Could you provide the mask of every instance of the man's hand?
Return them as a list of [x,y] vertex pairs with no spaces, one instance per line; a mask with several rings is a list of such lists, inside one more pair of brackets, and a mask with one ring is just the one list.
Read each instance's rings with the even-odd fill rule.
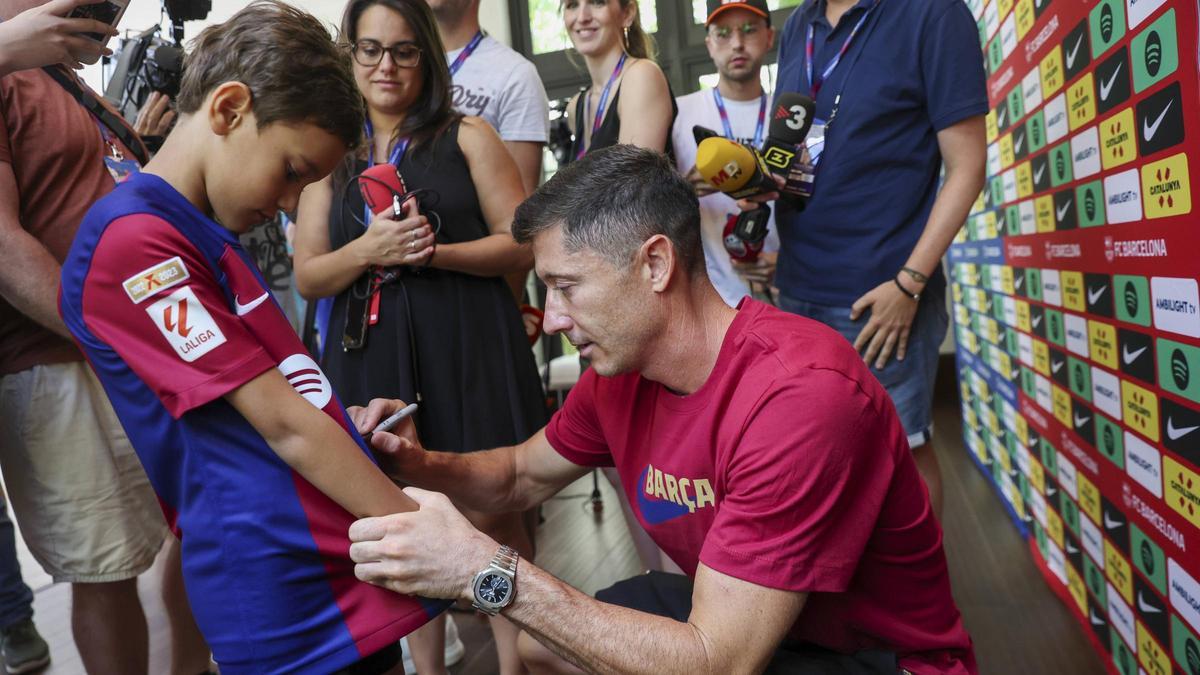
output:
[[704,197],[716,193],[718,190],[702,177],[697,168],[693,165],[684,178],[692,185],[697,197]]
[[403,481],[406,474],[405,468],[424,451],[417,435],[412,415],[403,420],[389,432],[370,433],[378,424],[406,406],[405,401],[379,398],[371,401],[366,407],[352,406],[347,408],[347,412],[356,428],[376,452],[376,456],[386,474],[394,479]]
[[475,575],[487,566],[499,547],[498,543],[476,529],[453,505],[445,495],[410,487],[403,491],[419,505],[419,511],[358,520],[349,529],[351,559],[356,563],[355,574],[361,580],[398,593],[442,599],[469,600],[474,596],[470,587]]
[[[118,32],[113,26],[91,19],[66,17],[75,7],[95,4],[95,0],[53,0],[45,4],[27,10],[6,21],[0,22],[0,76],[16,71],[57,64],[63,64],[79,70],[85,64],[93,64],[102,56],[112,54],[104,43]],[[104,37],[101,42],[85,37],[82,33],[97,33]]]
[[140,137],[153,136],[165,136],[169,130],[176,117],[175,111],[169,108],[170,98],[161,92],[153,92],[139,111],[135,122],[134,129]]
[[761,253],[755,261],[749,262],[732,261],[735,272],[748,282],[761,284],[768,287],[773,282],[777,261],[778,253],[772,252],[770,253]]
[[861,297],[852,305],[850,319],[857,320],[869,307],[871,316],[855,340],[854,348],[861,353],[868,364],[874,361],[875,369],[882,369],[894,350],[897,360],[904,360],[911,326],[919,303],[902,293],[892,280],[881,284]]

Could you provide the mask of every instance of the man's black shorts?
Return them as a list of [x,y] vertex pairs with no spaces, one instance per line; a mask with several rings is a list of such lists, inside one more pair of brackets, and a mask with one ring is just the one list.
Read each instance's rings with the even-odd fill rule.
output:
[[[837,653],[814,645],[785,641],[776,652],[765,673],[776,675],[875,675],[884,673],[894,675],[901,672],[893,652],[865,651],[849,655]],[[693,581],[682,575],[652,571],[646,574],[621,581],[596,593],[596,598],[604,602],[686,622],[691,612]]]

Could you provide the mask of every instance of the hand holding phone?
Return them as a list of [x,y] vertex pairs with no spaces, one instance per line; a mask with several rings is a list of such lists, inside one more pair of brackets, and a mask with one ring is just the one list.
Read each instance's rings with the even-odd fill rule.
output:
[[[99,2],[93,2],[89,4],[77,4],[67,17],[74,18],[91,19],[115,28],[116,24],[120,21],[128,5],[128,0],[103,0]],[[106,42],[110,35],[93,32],[82,33],[85,37],[101,43]]]
[[[42,5],[28,9],[0,23],[0,76],[22,70],[58,64],[66,65],[76,69],[97,62],[101,56],[110,54],[104,43],[118,32],[111,25],[89,18],[72,18],[81,7],[90,6],[95,0],[53,0]],[[119,13],[112,23],[119,19]]]

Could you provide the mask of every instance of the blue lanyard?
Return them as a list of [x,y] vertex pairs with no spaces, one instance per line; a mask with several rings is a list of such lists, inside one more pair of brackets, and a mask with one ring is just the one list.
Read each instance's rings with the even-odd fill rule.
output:
[[[389,163],[398,169],[401,162],[406,152],[410,138],[406,138],[400,139],[392,150],[389,159]],[[368,159],[368,168],[375,166],[374,153],[373,126],[369,119],[364,121],[364,131],[369,144]],[[369,224],[373,215],[368,206],[364,205],[364,227]]]
[[452,78],[472,54],[481,42],[484,36],[483,31],[478,31],[472,39],[462,50],[455,60],[449,67],[449,72]]
[[[603,90],[594,118],[592,128],[592,139],[600,127],[604,118],[604,114],[611,88],[622,72],[627,56],[626,52],[622,54]],[[586,144],[582,143],[576,157],[577,160],[586,153]],[[590,95],[586,99],[588,108],[590,106]]]
[[819,79],[814,79],[814,28],[813,23],[809,24],[807,32],[806,49],[806,61],[807,75],[813,97],[817,96],[823,84],[837,67],[872,11],[879,5],[880,0],[875,0],[871,7],[866,9],[855,26],[850,33],[837,53],[824,69]]
[[[731,140],[736,140],[731,125],[724,103],[723,98],[717,88],[713,87],[713,93],[714,99],[723,127],[725,133],[725,137]],[[767,108],[767,95],[764,90],[760,100],[760,106],[755,130],[753,138],[753,144],[754,148],[758,148],[762,145],[764,127]]]

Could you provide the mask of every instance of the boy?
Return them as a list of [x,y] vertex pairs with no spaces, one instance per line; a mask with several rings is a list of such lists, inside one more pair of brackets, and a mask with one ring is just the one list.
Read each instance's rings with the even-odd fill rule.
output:
[[354,518],[416,507],[374,464],[319,367],[308,355],[236,237],[279,210],[293,211],[304,186],[327,175],[360,140],[363,111],[346,56],[314,17],[278,2],[258,2],[199,34],[188,57],[178,102],[180,121],[155,159],[88,211],[63,268],[60,313],[100,378],[148,474],[172,526],[181,537],[185,581],[195,615],[223,673],[384,673],[398,663],[397,639],[429,620],[444,605],[393,594],[356,581],[348,555],[347,529]]

